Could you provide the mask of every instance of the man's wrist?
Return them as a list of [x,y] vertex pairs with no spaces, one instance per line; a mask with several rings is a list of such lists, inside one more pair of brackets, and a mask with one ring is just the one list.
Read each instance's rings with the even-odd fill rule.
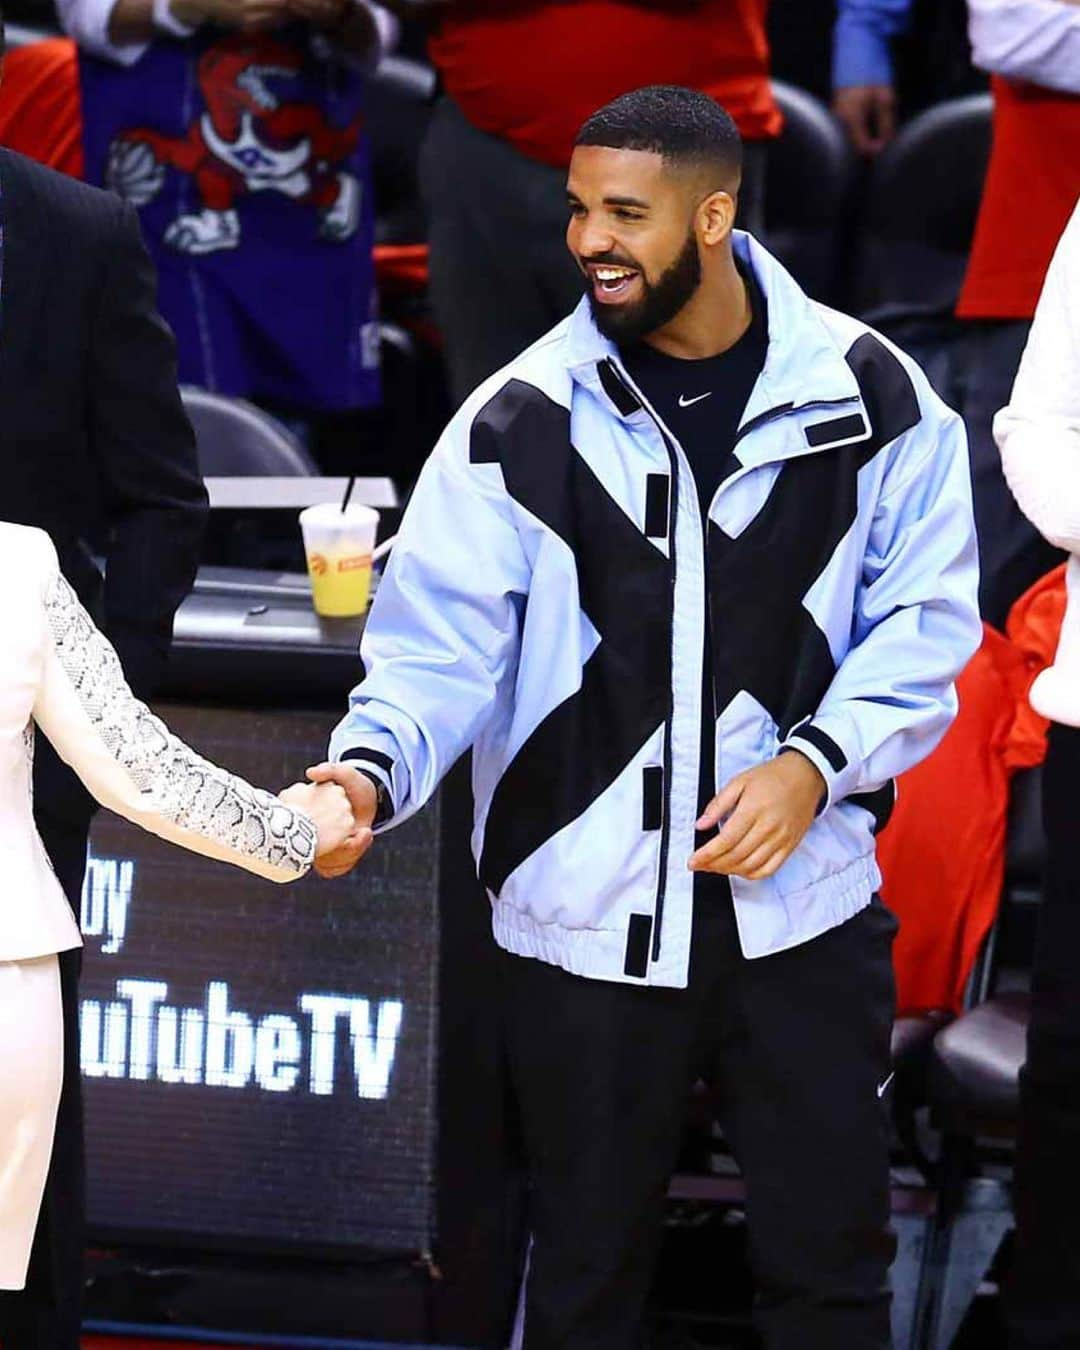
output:
[[813,790],[816,802],[815,814],[819,815],[828,799],[828,784],[819,768],[809,757],[793,746],[786,746],[781,749],[778,757],[782,760],[786,759],[790,766],[797,769],[806,778],[808,795]]
[[371,827],[375,828],[385,823],[393,814],[393,803],[385,784],[379,779],[375,773],[353,763],[352,768],[371,783],[375,790],[376,805]]

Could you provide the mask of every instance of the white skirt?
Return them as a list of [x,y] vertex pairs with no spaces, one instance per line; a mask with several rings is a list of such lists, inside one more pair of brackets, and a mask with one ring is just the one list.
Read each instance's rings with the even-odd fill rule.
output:
[[0,1290],[24,1289],[28,1264],[50,1160],[63,1071],[63,1034],[59,966],[55,955],[21,961],[0,961]]

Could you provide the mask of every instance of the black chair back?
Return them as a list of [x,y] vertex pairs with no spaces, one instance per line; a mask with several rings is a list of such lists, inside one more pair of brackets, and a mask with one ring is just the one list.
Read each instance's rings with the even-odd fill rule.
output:
[[959,294],[974,232],[991,145],[992,100],[990,94],[977,94],[936,105],[909,122],[875,163],[869,179],[859,233],[859,250],[850,305],[871,322],[884,323],[899,316],[951,314]]
[[184,386],[181,391],[184,406],[195,432],[200,471],[204,477],[251,476],[282,477],[312,476],[319,472],[315,463],[298,439],[274,417],[244,400],[228,398],[194,386]]
[[772,88],[784,117],[784,131],[778,139],[769,144],[765,204],[765,217],[768,245],[814,299],[831,300],[837,273],[843,217],[848,204],[855,160],[842,128],[823,103],[805,91],[776,80]]
[[371,144],[376,216],[376,242],[388,244],[422,243],[427,237],[426,224],[418,183],[418,160],[436,90],[436,74],[429,65],[403,57],[387,57],[371,77],[367,91],[367,131]]

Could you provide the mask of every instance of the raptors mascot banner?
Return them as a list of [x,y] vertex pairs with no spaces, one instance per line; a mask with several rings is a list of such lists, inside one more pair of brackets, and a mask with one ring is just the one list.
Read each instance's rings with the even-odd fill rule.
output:
[[211,30],[188,40],[156,40],[135,64],[123,67],[85,56],[80,57],[87,178],[112,189],[138,210],[144,237],[158,267],[160,308],[178,338],[181,380],[226,394],[268,400],[298,412],[366,407],[378,399],[378,347],[372,255],[373,218],[368,147],[363,124],[363,76],[306,25],[295,24],[271,33],[242,34]]

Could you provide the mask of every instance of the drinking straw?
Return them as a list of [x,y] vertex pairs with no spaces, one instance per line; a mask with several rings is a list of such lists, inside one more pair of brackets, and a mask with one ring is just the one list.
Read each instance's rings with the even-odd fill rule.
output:
[[349,478],[343,501],[341,505],[341,512],[344,514],[348,506],[355,486],[356,476],[354,475]]

